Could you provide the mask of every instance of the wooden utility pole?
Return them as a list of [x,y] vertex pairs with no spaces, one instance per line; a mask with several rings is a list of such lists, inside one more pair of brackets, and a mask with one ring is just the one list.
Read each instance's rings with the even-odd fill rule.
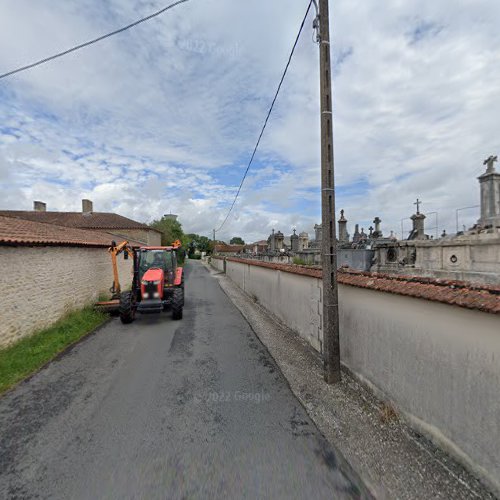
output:
[[319,0],[319,20],[317,19],[315,25],[319,32],[320,62],[321,128],[321,176],[322,198],[322,266],[323,288],[323,344],[324,376],[327,383],[335,383],[340,381],[340,356],[337,269],[337,249],[335,215],[335,198],[334,165],[333,134],[332,92],[330,52],[329,8],[329,0]]

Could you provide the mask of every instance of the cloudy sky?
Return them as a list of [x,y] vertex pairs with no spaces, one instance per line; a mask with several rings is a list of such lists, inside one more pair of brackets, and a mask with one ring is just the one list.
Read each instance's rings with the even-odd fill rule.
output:
[[[192,0],[147,23],[91,47],[0,82],[0,209],[31,209],[33,200],[44,200],[50,210],[80,211],[82,198],[92,199],[95,211],[114,211],[144,222],[170,212],[178,214],[186,231],[209,234],[225,217],[254,146],[306,8],[308,0]],[[435,226],[435,212],[439,213],[439,230],[455,231],[455,209],[479,204],[478,176],[483,172],[482,162],[488,155],[500,153],[500,2],[493,0],[331,0],[334,70],[337,209],[345,208],[351,234],[356,221],[366,230],[375,216],[381,216],[383,230],[401,232],[401,219],[412,215],[417,196],[424,201],[422,211],[429,213],[428,226]],[[248,241],[267,237],[273,227],[289,235],[293,227],[312,233],[313,224],[320,221],[318,50],[313,41],[310,17],[254,164],[233,213],[220,235],[221,240],[238,234]],[[0,5],[0,74],[123,26],[168,4],[170,0],[1,0]],[[460,224],[470,225],[478,216],[478,209],[460,211]]]

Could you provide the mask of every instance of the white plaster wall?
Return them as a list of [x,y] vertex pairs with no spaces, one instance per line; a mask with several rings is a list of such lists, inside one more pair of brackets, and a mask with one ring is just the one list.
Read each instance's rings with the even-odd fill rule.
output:
[[347,286],[339,286],[339,305],[342,361],[355,373],[365,379],[407,414],[413,425],[450,451],[480,475],[490,480],[500,491],[500,401],[498,394],[500,383],[500,318],[495,315],[429,301]]
[[[339,284],[339,298],[341,353],[342,362],[356,375],[373,388],[378,395],[393,402],[413,426],[440,445],[500,491],[500,321],[500,316],[425,300]],[[246,264],[227,261],[227,274],[237,285],[320,351],[322,343],[321,332],[322,284],[319,279]]]
[[212,266],[213,267],[219,271],[222,272],[224,271],[224,260],[219,258],[212,258],[214,257],[210,258],[210,262]]
[[[0,348],[36,331],[51,325],[68,311],[80,308],[96,300],[100,294],[108,292],[113,282],[111,259],[106,248],[49,247],[0,247],[0,263],[2,270],[0,277]],[[118,258],[121,287],[129,285],[132,279],[132,261]]]
[[226,273],[235,283],[253,298],[263,305],[285,324],[304,338],[316,349],[321,352],[321,312],[318,307],[321,302],[321,283],[319,279],[275,270],[268,268],[226,261]]

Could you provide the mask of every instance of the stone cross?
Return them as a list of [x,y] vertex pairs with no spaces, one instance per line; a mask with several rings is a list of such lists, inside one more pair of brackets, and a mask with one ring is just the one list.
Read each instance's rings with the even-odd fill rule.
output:
[[294,227],[293,232],[294,236],[296,234],[296,230]]
[[482,164],[487,166],[487,173],[491,173],[494,172],[494,163],[498,161],[498,157],[496,156],[490,155],[490,157],[486,159]]
[[420,213],[420,209],[419,211],[420,205],[423,203],[417,198],[416,202],[413,204],[417,206],[417,212],[416,212],[418,216]]

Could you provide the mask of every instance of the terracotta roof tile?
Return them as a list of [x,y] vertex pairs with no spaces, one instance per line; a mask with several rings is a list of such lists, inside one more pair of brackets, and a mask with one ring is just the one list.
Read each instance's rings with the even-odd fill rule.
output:
[[245,249],[245,245],[234,245],[222,244],[218,244],[216,245],[215,246],[215,250],[216,252],[225,253],[238,253],[244,250]]
[[[345,285],[352,286],[418,298],[466,308],[473,309],[495,314],[500,314],[500,286],[484,285],[458,281],[409,276],[393,275],[381,273],[374,273],[357,271],[342,267],[338,272],[338,283]],[[320,268],[312,266],[299,266],[266,262],[255,260],[229,257],[225,260],[261,267],[269,268],[300,275],[313,277],[321,279],[322,273]]]
[[[52,224],[29,221],[12,217],[0,216],[0,245],[16,246],[27,245],[46,245],[69,246],[104,247],[109,247],[113,239],[116,240],[116,236],[103,232],[98,231],[77,229],[59,226]],[[137,244],[135,241],[131,244]]]
[[0,216],[14,217],[31,221],[54,224],[62,226],[84,229],[136,229],[149,230],[159,232],[147,225],[114,213],[94,212],[87,214],[79,212],[31,211],[0,210]]

